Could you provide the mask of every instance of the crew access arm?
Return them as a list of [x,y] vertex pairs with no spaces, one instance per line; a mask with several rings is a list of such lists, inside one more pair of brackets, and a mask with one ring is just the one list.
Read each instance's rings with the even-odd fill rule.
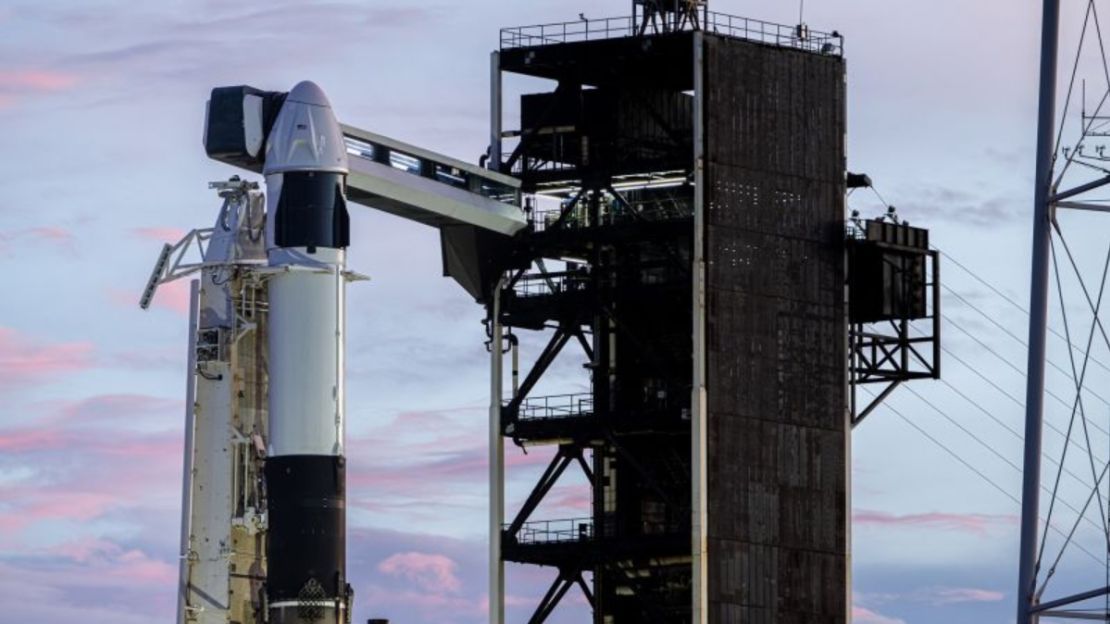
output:
[[[491,282],[488,273],[493,265],[489,256],[498,252],[503,237],[512,236],[527,227],[526,215],[521,208],[520,181],[516,178],[343,123],[341,128],[350,169],[346,190],[349,201],[438,228],[440,232],[445,275],[451,276],[476,299],[483,299]],[[248,86],[214,88],[208,106],[205,139],[206,151],[211,158],[257,173],[263,170],[266,142],[278,113],[288,94],[262,91]]]

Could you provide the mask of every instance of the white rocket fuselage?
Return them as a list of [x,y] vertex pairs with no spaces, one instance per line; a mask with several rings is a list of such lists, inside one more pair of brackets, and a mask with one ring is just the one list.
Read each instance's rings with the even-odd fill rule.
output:
[[348,165],[344,140],[338,123],[324,94],[314,83],[301,82],[286,96],[267,139],[264,172],[267,188],[267,257],[272,276],[269,282],[269,446],[266,465],[269,538],[266,588],[270,624],[299,624],[346,621],[350,600],[345,571],[345,464],[344,455],[345,249],[350,242],[345,190]]

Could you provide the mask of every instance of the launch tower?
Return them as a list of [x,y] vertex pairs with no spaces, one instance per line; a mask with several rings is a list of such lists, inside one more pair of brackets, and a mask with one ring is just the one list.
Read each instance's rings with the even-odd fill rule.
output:
[[[586,596],[596,624],[716,622],[846,622],[850,603],[848,491],[851,425],[845,239],[845,71],[841,36],[712,13],[699,3],[636,2],[634,17],[505,29],[493,58],[491,168],[520,179],[530,226],[510,240],[488,240],[462,230],[442,232],[446,270],[488,308],[497,440],[491,453],[491,622],[503,621],[504,562],[547,566],[556,573],[529,622],[543,622],[573,588]],[[522,506],[505,515],[503,446],[508,445],[553,445],[555,457]],[[544,498],[569,470],[581,470],[590,484],[592,513],[587,518],[540,518]],[[583,393],[542,396],[535,391],[560,353],[575,352],[584,363]],[[547,345],[518,372],[520,335],[544,330]],[[508,94],[519,75],[550,80],[551,90]],[[507,127],[501,110],[509,97],[519,97],[519,117]],[[512,388],[504,385],[505,353],[512,353]]]

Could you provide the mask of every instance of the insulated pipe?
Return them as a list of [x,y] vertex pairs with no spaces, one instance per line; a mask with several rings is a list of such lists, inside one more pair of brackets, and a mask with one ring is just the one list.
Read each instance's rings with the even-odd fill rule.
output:
[[343,136],[327,98],[316,84],[302,81],[286,96],[267,140],[264,171],[267,187],[267,253],[270,270],[269,293],[269,448],[265,471],[268,502],[267,605],[270,624],[302,624],[347,621],[350,606],[345,566],[344,352],[345,332],[345,248],[350,244],[345,192],[348,164]]

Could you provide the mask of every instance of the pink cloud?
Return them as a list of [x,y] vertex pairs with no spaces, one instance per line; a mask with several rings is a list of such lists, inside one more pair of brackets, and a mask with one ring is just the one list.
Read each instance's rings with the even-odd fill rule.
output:
[[858,606],[853,606],[852,611],[853,622],[856,624],[907,624],[903,619],[888,617],[864,607]]
[[1001,592],[975,588],[938,588],[929,592],[932,597],[931,602],[935,605],[943,605],[967,603],[1000,602],[1005,598],[1005,594]]
[[51,448],[58,448],[62,445],[64,438],[59,431],[52,429],[28,429],[0,432],[0,450],[11,453],[26,452]]
[[1010,526],[1016,524],[1018,519],[1013,515],[998,515],[933,512],[901,515],[884,512],[864,510],[856,510],[853,514],[853,522],[858,525],[881,527],[910,527],[966,532],[981,535],[987,534],[991,528],[1001,525]]
[[21,98],[28,96],[58,93],[69,90],[77,84],[78,80],[74,74],[45,70],[27,69],[5,70],[0,69],[0,110],[11,108],[17,104]]
[[[87,523],[118,513],[132,514],[140,510],[175,510],[179,502],[181,448],[169,444],[141,455],[136,455],[116,447],[117,452],[83,451],[78,443],[66,444],[64,448],[74,452],[53,451],[54,464],[73,464],[72,468],[54,473],[49,470],[21,483],[0,487],[0,499],[6,503],[0,510],[0,550],[9,550],[18,546],[27,530],[40,527],[45,523],[62,523],[81,534],[95,529]],[[64,452],[71,457],[64,461],[54,456]]]
[[[180,279],[159,286],[151,304],[152,308],[166,310],[187,317],[191,301],[190,281],[186,279]],[[107,292],[108,298],[117,306],[137,309],[139,302],[139,290],[126,290],[111,288]]]
[[[75,252],[75,235],[69,230],[56,226],[38,226],[14,230],[0,231],[0,250],[7,252],[12,247],[20,243],[24,244],[47,243],[59,249],[69,252]],[[3,94],[0,92],[0,107],[4,106]]]
[[21,69],[23,70],[0,70],[0,90],[9,91],[34,92],[45,92],[65,90],[77,84],[77,77],[71,74],[44,70]]
[[78,400],[52,404],[56,410],[55,420],[81,427],[118,424],[134,424],[136,417],[142,418],[148,423],[152,423],[153,417],[173,414],[173,424],[176,429],[178,410],[183,410],[184,402],[179,399],[172,399],[140,394],[102,394],[83,398]]
[[[74,401],[46,403],[53,412],[25,426],[0,428],[0,450],[12,453],[26,453],[47,451],[70,447],[92,452],[144,454],[144,449],[150,454],[161,453],[178,445],[179,422],[175,418],[183,406],[180,400],[133,394],[113,394],[93,396]],[[134,431],[124,434],[98,435],[92,432],[96,429],[110,429],[117,425],[134,425],[137,418],[142,418],[152,429],[164,429],[169,424],[174,437],[159,439],[137,438]],[[171,414],[175,417],[172,421],[165,417]]]
[[113,566],[108,572],[109,576],[129,584],[140,584],[158,588],[170,587],[176,582],[178,574],[176,567],[165,561],[152,558],[140,550],[132,549],[121,553],[115,560]]
[[155,306],[160,307],[185,316],[189,315],[189,309],[191,302],[191,289],[188,281],[182,280],[178,280],[163,285],[159,288],[155,298]]
[[92,366],[93,345],[88,342],[79,342],[44,345],[36,342],[10,328],[0,327],[0,385],[10,385],[32,382],[45,382],[65,373],[70,373],[85,370]]
[[394,554],[377,565],[380,572],[411,581],[428,592],[457,594],[461,590],[462,584],[456,574],[457,564],[451,559],[443,555],[414,552]]
[[46,554],[61,557],[79,565],[89,573],[95,573],[101,580],[110,584],[151,586],[170,586],[177,581],[177,569],[168,562],[154,558],[139,549],[127,547],[105,539],[93,537],[84,537],[62,543],[48,549]]
[[139,227],[132,230],[133,235],[141,239],[173,244],[183,238],[187,232],[183,229],[171,227],[156,227]]
[[70,559],[78,563],[86,563],[118,549],[116,544],[97,538],[86,537],[66,542],[53,547],[52,552]]
[[27,233],[41,239],[59,241],[70,241],[73,237],[72,232],[63,228],[55,226],[41,226],[27,229]]
[[[484,485],[488,472],[488,454],[484,445],[477,445],[452,450],[441,450],[424,461],[384,465],[373,462],[355,459],[349,473],[349,481],[353,486],[373,488],[377,487],[401,490],[437,482],[467,482]],[[512,468],[547,466],[551,456],[543,452],[533,451],[528,454],[514,453],[506,449],[506,466]],[[374,457],[369,454],[360,454],[354,450],[362,448],[372,448],[365,440],[355,439],[348,442],[354,457]],[[434,447],[434,443],[418,443],[413,445],[403,445],[396,447],[411,450],[427,446]],[[415,451],[412,456],[423,457]]]
[[553,487],[543,503],[560,510],[575,512],[588,516],[592,509],[592,497],[591,490],[585,485],[561,485]]
[[119,511],[175,509],[178,502],[182,447],[182,432],[180,426],[180,401],[140,395],[103,395],[70,402],[49,402],[51,413],[27,424],[0,428],[0,452],[12,466],[28,468],[23,477],[0,484],[0,542],[3,547],[18,543],[22,532],[45,522],[63,522],[78,526]]
[[110,494],[70,490],[63,492],[51,489],[39,495],[29,494],[25,488],[7,488],[0,491],[7,497],[19,496],[13,512],[0,512],[0,526],[8,536],[13,536],[19,532],[38,523],[50,521],[87,521],[97,518],[117,503],[116,498]]

